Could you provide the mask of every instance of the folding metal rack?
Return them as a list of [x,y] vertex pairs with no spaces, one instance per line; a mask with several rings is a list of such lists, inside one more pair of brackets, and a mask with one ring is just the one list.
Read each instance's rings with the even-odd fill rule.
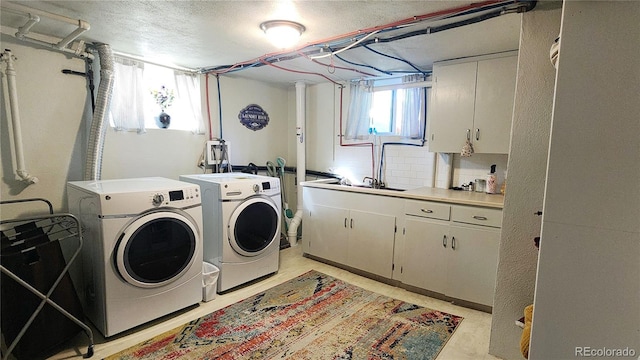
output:
[[[21,218],[5,220],[0,220],[0,227],[6,237],[12,244],[11,249],[5,251],[24,254],[48,243],[68,239],[65,243],[65,250],[72,253],[65,266],[48,291],[43,293],[19,277],[4,266],[0,265],[1,272],[9,277],[38,297],[41,301],[34,312],[18,333],[16,337],[8,347],[2,359],[6,360],[47,303],[83,329],[89,338],[89,344],[84,359],[93,356],[94,339],[92,331],[85,323],[78,319],[50,298],[56,288],[68,273],[72,263],[80,253],[83,243],[81,226],[78,220],[74,215],[66,213],[54,213],[52,204],[48,200],[39,198],[17,200],[0,201],[0,205],[13,204],[32,204],[36,202],[44,202],[48,207],[48,215],[37,215]],[[43,233],[49,241],[41,242]],[[24,224],[30,224],[25,230]],[[72,240],[77,238],[77,244]],[[41,241],[35,241],[37,237]],[[9,254],[0,254],[4,256]]]

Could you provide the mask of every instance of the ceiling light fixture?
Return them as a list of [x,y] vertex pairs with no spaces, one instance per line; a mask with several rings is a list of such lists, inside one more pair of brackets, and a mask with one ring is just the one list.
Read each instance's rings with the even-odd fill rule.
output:
[[279,48],[284,49],[293,47],[298,41],[303,32],[307,29],[301,24],[296,22],[285,20],[272,20],[270,21],[266,21],[260,24],[260,28],[265,32],[269,41]]

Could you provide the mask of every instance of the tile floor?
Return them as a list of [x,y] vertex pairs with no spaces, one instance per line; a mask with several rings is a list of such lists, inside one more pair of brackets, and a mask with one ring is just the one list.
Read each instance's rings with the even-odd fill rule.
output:
[[[281,251],[280,266],[278,273],[257,282],[222,295],[218,295],[211,301],[185,311],[179,312],[106,339],[98,332],[94,330],[94,355],[91,359],[101,359],[138,343],[250,296],[263,291],[313,269],[369,290],[391,297],[426,307],[451,313],[465,317],[461,324],[438,357],[438,359],[470,360],[499,359],[488,354],[491,320],[491,315],[486,313],[458,306],[369,279],[349,272],[302,256],[301,246],[296,246]],[[87,336],[82,332],[70,343],[68,348],[58,353],[49,359],[81,359],[87,348]]]

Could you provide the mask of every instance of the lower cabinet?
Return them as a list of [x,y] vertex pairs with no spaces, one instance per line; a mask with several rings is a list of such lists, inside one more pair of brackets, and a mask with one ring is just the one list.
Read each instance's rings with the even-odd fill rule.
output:
[[[303,251],[308,254],[358,269],[387,278],[392,278],[396,227],[396,216],[387,214],[333,206],[322,205],[308,201],[312,197],[306,197],[303,215],[302,240]],[[353,194],[339,194],[345,198],[354,197],[360,206],[366,206],[366,202],[380,203],[380,198],[373,195]],[[323,200],[330,203],[331,199],[324,196]],[[313,188],[307,192],[313,192]]]
[[402,282],[417,287],[444,294],[447,294],[447,269],[449,249],[449,222],[409,217],[405,221],[405,232],[404,255],[402,267]]
[[[443,294],[450,297],[489,306],[493,304],[500,238],[500,228],[455,221],[466,219],[454,217],[450,220],[433,219],[408,213],[405,220],[404,254],[402,268],[402,282],[417,287]],[[471,210],[471,221],[490,221],[501,215],[501,210],[460,207],[451,214],[466,214]]]
[[303,214],[302,239],[302,244],[304,252],[321,258],[342,264],[347,263],[349,229],[345,226],[345,222],[349,215],[349,210],[345,209],[312,204],[306,208]]
[[[303,191],[304,203],[302,234],[302,247],[304,253],[419,288],[443,294],[449,297],[492,307],[497,268],[502,211],[498,209],[353,193],[304,187]],[[404,236],[396,238],[397,219],[404,220]]]
[[361,211],[352,210],[349,212],[348,229],[349,234],[348,236],[347,265],[361,270],[388,278],[392,278],[393,264],[394,241],[396,226],[396,218],[392,216]]

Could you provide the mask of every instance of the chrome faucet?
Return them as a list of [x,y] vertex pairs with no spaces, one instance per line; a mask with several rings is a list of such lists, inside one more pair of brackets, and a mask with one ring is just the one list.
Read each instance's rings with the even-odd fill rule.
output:
[[363,179],[363,183],[367,183],[367,179],[368,181],[368,185],[372,187],[372,188],[379,189],[384,187],[384,183],[383,183],[376,179],[371,177],[364,177]]

